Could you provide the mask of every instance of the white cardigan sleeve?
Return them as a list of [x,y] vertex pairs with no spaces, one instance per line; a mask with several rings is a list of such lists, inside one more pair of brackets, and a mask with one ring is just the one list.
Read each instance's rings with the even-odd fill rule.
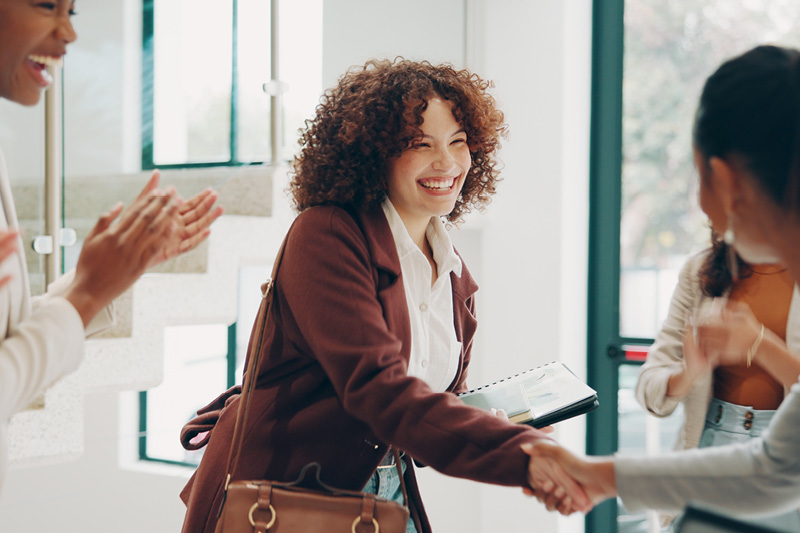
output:
[[77,368],[82,357],[85,333],[82,320],[73,306],[62,297],[54,297],[39,306],[10,332],[7,337],[0,342],[0,418],[5,424],[14,413],[23,409],[57,379]]
[[[51,301],[53,298],[62,296],[73,281],[76,270],[72,269],[47,286],[47,292],[43,295],[32,298],[31,303],[34,310],[43,305]],[[115,324],[115,305],[113,300],[109,305],[102,309],[90,322],[85,329],[85,336],[90,337],[103,331],[109,328]]]
[[672,453],[656,457],[616,457],[615,473],[619,494],[628,510],[633,511],[648,508],[667,510],[680,510],[692,499],[736,512],[750,514],[768,514],[796,509],[800,504],[800,383],[792,386],[791,391],[779,408],[768,429],[761,438],[737,445],[704,448]]
[[683,342],[686,314],[694,312],[700,301],[701,295],[698,277],[698,271],[707,252],[703,252],[692,257],[684,264],[679,275],[679,280],[672,297],[668,315],[648,353],[646,361],[641,367],[636,388],[636,399],[651,414],[661,417],[670,416],[680,402],[680,398],[667,396],[667,386],[670,376],[681,368],[684,363]]

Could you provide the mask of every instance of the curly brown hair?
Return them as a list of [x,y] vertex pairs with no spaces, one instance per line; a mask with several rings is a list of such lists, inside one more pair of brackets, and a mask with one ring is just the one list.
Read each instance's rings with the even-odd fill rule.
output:
[[499,174],[496,152],[507,130],[503,113],[496,108],[494,99],[487,91],[493,84],[466,70],[456,70],[450,64],[436,65],[397,58],[393,60],[371,60],[362,67],[353,67],[341,77],[337,86],[325,92],[312,120],[307,120],[299,142],[303,149],[293,160],[293,175],[289,188],[298,212],[316,205],[336,205],[347,208],[368,209],[379,205],[387,195],[388,160],[399,155],[415,139],[421,136],[422,115],[432,97],[438,96],[452,103],[453,116],[464,129],[472,160],[472,165],[453,210],[446,218],[455,224],[472,209],[483,210],[496,190]]

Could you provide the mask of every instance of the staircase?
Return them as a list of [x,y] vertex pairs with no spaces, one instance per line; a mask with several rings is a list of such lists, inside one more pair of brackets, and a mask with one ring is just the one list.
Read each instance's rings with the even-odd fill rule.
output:
[[[225,208],[225,214],[215,222],[208,240],[195,250],[162,265],[142,278],[115,302],[117,322],[112,329],[86,342],[84,359],[78,370],[57,382],[30,409],[15,416],[10,425],[10,460],[12,468],[58,463],[79,458],[84,450],[84,398],[87,393],[106,391],[143,390],[159,384],[163,376],[164,350],[164,328],[169,326],[216,323],[230,324],[237,320],[238,298],[238,269],[245,265],[270,265],[293,216],[285,192],[288,168],[284,167],[251,166],[162,172],[162,186],[173,185],[185,199],[209,186],[220,192],[219,204]],[[74,264],[80,242],[94,224],[98,216],[120,199],[129,204],[149,177],[147,173],[134,175],[70,178],[65,185],[66,226],[77,230],[79,245],[65,251],[65,264]],[[41,190],[31,183],[15,187],[14,193],[26,239],[26,253],[34,294],[42,291],[42,276],[36,274],[41,260],[27,244],[40,232],[38,220],[24,218],[26,213],[34,213]]]

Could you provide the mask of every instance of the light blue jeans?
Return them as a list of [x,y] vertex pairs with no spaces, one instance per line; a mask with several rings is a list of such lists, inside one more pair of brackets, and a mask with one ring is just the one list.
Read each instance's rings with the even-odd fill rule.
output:
[[[399,476],[396,466],[393,464],[389,466],[380,466],[364,487],[363,492],[377,495],[378,497],[398,502],[401,506],[404,502]],[[406,531],[408,533],[417,533],[413,520],[409,518]],[[402,471],[406,472],[406,464],[404,458],[402,461]]]
[[[749,407],[730,403],[714,398],[711,402],[707,412],[705,426],[698,447],[701,448],[731,444],[741,443],[760,436],[767,428],[775,412],[774,410],[756,410]],[[739,519],[743,521],[787,532],[800,532],[800,513],[795,510],[784,514],[750,519]]]

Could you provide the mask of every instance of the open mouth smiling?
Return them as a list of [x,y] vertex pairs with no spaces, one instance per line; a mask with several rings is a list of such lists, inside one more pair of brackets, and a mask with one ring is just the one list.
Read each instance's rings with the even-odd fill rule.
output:
[[418,182],[423,188],[434,191],[446,191],[452,189],[456,181],[456,177],[452,177],[448,178],[426,178],[418,180]]
[[44,88],[52,84],[53,80],[50,74],[46,69],[48,66],[56,68],[60,68],[63,64],[63,58],[60,56],[44,55],[32,54],[27,57],[26,62],[29,69],[39,85]]

